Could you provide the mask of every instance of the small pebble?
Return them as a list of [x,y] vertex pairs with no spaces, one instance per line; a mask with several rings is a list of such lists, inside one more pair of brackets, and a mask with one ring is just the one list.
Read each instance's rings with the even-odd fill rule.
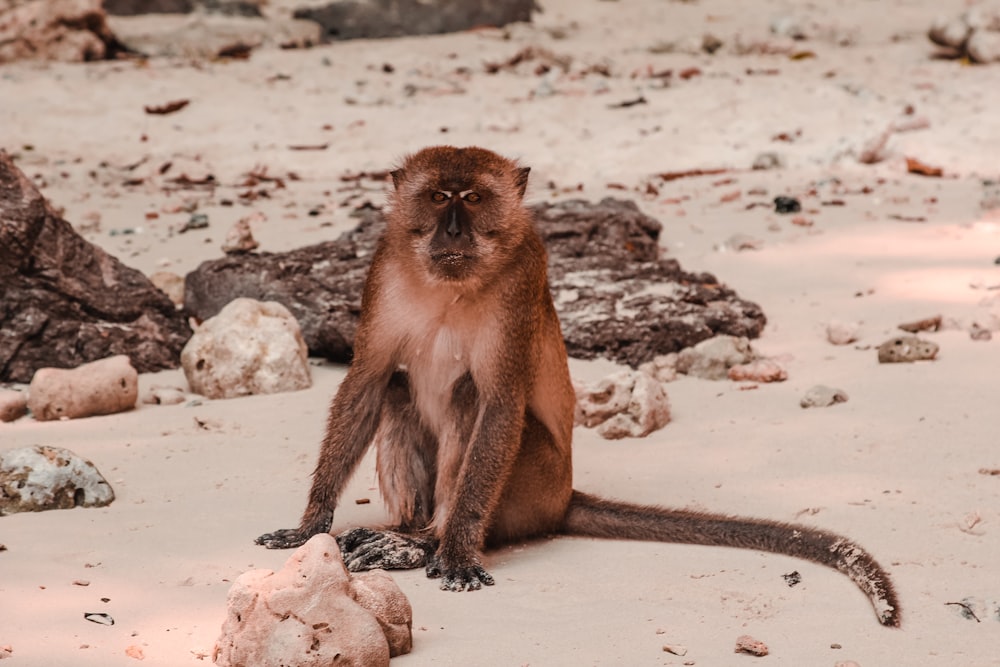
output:
[[801,205],[799,201],[793,197],[783,196],[778,196],[773,200],[775,207],[775,213],[784,214],[796,213],[801,211]]
[[885,342],[878,347],[878,362],[883,363],[908,363],[923,360],[934,360],[940,348],[936,343],[924,340],[914,336],[898,336]]
[[834,345],[847,345],[857,340],[860,327],[860,323],[854,322],[844,322],[836,320],[832,320],[827,324],[826,331],[827,340]]
[[975,323],[970,327],[969,334],[972,341],[988,341],[992,339],[992,333],[989,329]]
[[682,656],[686,655],[688,650],[686,647],[679,645],[668,645],[663,645],[663,651],[670,653],[674,655]]
[[769,650],[766,644],[748,635],[743,635],[737,638],[734,652],[739,653],[743,652],[758,656],[768,656]]
[[848,401],[848,396],[844,391],[823,385],[816,385],[808,390],[800,401],[801,408],[820,407],[827,407],[838,403],[842,403]]

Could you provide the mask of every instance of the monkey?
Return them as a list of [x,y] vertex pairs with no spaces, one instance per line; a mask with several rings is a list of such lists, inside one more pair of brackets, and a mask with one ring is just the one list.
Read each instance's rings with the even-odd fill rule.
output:
[[314,535],[330,531],[339,496],[369,446],[375,444],[379,485],[393,530],[354,528],[336,537],[350,571],[421,567],[447,591],[477,590],[495,583],[482,564],[483,549],[549,534],[739,547],[800,557],[844,572],[870,598],[880,624],[898,628],[901,609],[889,575],[869,553],[846,537],[803,525],[607,500],[572,488],[572,444],[575,398],[563,337],[548,283],[546,250],[524,199],[530,168],[481,147],[435,146],[407,155],[393,172],[386,223],[367,275],[351,365],[332,401],[308,499],[299,527],[264,534],[255,541],[269,548],[297,547]]

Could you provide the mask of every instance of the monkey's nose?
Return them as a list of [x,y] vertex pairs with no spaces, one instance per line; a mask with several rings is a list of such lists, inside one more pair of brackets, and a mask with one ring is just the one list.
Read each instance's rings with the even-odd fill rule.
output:
[[458,221],[458,217],[456,209],[453,207],[449,210],[448,217],[448,224],[446,231],[449,236],[455,237],[460,235],[460,227]]

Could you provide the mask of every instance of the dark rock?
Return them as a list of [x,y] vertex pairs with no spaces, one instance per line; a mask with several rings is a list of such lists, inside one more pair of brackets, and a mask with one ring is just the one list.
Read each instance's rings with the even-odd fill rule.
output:
[[326,41],[362,38],[376,38],[447,33],[461,31],[483,26],[502,26],[512,22],[531,20],[531,12],[536,9],[536,0],[335,0],[324,5],[295,10],[294,17],[311,20],[321,25]]
[[[570,356],[581,358],[604,357],[636,366],[662,354],[677,351],[719,334],[757,338],[767,320],[758,305],[740,299],[733,290],[719,283],[712,274],[683,272],[676,260],[658,258],[660,223],[642,213],[632,201],[606,199],[597,204],[578,200],[535,206],[539,229],[550,252],[550,280]],[[263,253],[226,257],[204,263],[185,278],[185,307],[200,320],[216,315],[230,300],[239,297],[279,301],[298,318],[311,353],[337,361],[348,361],[360,311],[361,292],[367,267],[384,223],[381,213],[365,209],[360,226],[337,239],[284,253]]]
[[103,4],[107,13],[113,15],[127,16],[157,13],[161,14],[168,13],[190,13],[194,8],[194,2],[190,0],[103,0]]
[[120,16],[131,16],[149,14],[187,14],[199,8],[208,13],[219,14],[228,16],[261,17],[260,0],[103,0],[103,6],[108,14]]
[[180,350],[191,334],[184,314],[140,272],[128,267],[78,235],[67,221],[62,220],[7,154],[0,149],[0,381],[29,382],[36,369],[44,367],[70,368],[112,355],[125,354],[140,373],[178,366]]
[[783,214],[795,213],[801,211],[801,205],[799,201],[793,197],[783,196],[779,196],[774,198],[775,211],[776,213]]

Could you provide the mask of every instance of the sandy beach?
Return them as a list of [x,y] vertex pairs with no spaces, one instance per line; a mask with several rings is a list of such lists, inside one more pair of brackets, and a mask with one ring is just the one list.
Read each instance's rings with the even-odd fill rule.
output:
[[[1000,460],[996,395],[1000,345],[1000,192],[986,181],[1000,179],[1000,63],[984,65],[937,57],[925,31],[939,12],[958,14],[969,4],[911,0],[777,1],[543,0],[533,23],[440,36],[342,42],[303,50],[257,49],[245,60],[161,58],[80,64],[17,63],[0,66],[0,144],[85,237],[143,273],[186,273],[215,257],[232,223],[251,214],[260,250],[282,251],[333,238],[354,226],[353,206],[386,198],[381,183],[342,181],[344,175],[386,170],[407,153],[439,143],[484,146],[532,166],[527,200],[629,198],[663,224],[662,251],[690,271],[707,271],[763,308],[769,323],[754,347],[786,368],[788,381],[768,385],[682,378],[667,385],[674,421],[646,438],[606,441],[584,427],[574,431],[575,488],[620,499],[800,522],[848,535],[869,549],[891,573],[904,606],[901,630],[880,627],[864,595],[840,573],[792,558],[721,548],[556,538],[516,545],[486,554],[496,586],[474,594],[444,593],[420,571],[392,573],[413,606],[414,650],[393,665],[819,665],[1000,666]],[[0,524],[0,645],[13,649],[9,664],[26,667],[135,665],[128,647],[140,647],[143,665],[209,665],[233,579],[251,568],[278,569],[290,555],[252,543],[263,532],[295,524],[304,506],[329,401],[347,369],[315,358],[312,388],[299,392],[163,406],[140,404],[133,412],[69,421],[0,423],[0,450],[39,444],[65,447],[96,463],[118,496],[109,507],[3,516]],[[906,322],[939,314],[945,326],[919,335],[941,346],[935,361],[880,365],[874,349]],[[335,518],[334,531],[385,521],[370,455],[350,484]],[[798,400],[816,383],[841,388],[850,400],[828,408],[802,410]],[[610,362],[570,360],[574,378],[590,382],[621,368]],[[857,342],[835,347],[825,336],[830,321],[860,323]],[[735,639],[747,633],[769,645],[767,658],[733,654]],[[141,375],[139,392],[154,385],[187,386],[181,370]],[[801,200],[799,216],[777,214],[771,202],[779,194]],[[884,159],[866,165],[858,157],[885,132]],[[143,106],[190,100],[176,114],[150,115]],[[179,233],[194,210],[208,216],[209,228]],[[180,187],[180,177],[214,176],[212,188]],[[910,172],[907,158],[942,170],[938,178]],[[773,33],[794,18],[804,40]],[[84,621],[87,612],[111,614],[113,627]],[[713,55],[699,48],[707,32],[723,43]],[[777,169],[751,168],[766,153],[775,153]],[[247,188],[248,173],[281,178]],[[692,170],[720,171],[712,175],[663,178]],[[992,331],[992,340],[973,340],[971,330]],[[793,588],[781,576],[794,570],[802,577]],[[667,644],[687,647],[683,657],[663,651]]]

